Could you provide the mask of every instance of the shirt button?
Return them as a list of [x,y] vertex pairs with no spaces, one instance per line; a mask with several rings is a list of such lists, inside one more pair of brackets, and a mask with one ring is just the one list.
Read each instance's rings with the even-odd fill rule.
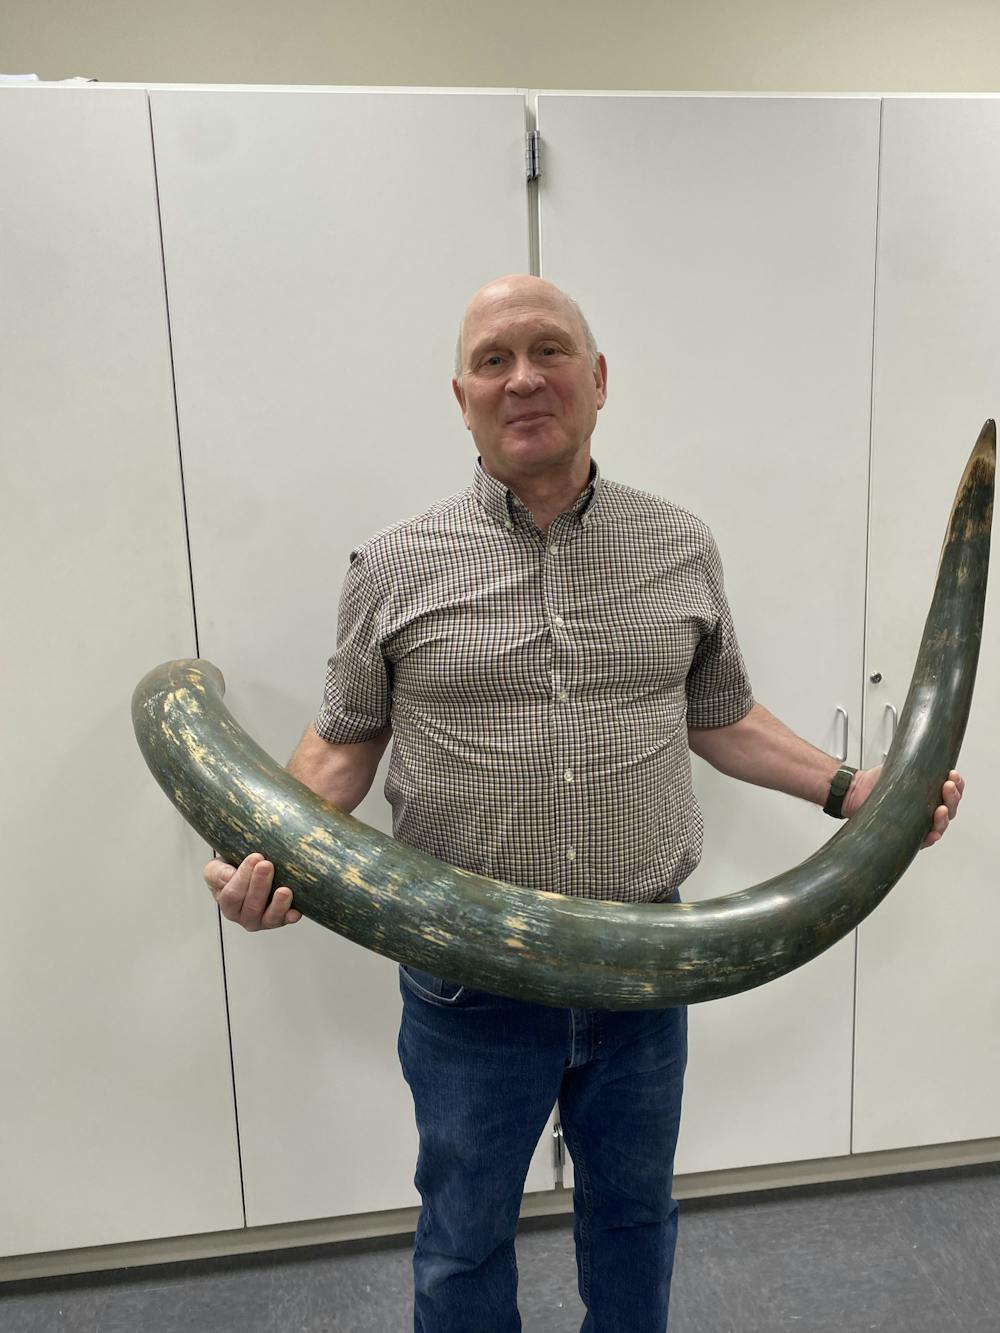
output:
[[567,701],[568,697],[568,693],[564,688],[558,692],[558,697],[559,701],[563,702]]
[[557,544],[554,542],[549,542],[547,549],[549,553],[554,553],[557,549]]
[[505,525],[508,530],[512,530],[514,525],[512,520],[509,518],[505,520]]
[[574,848],[571,847],[567,849],[566,856],[569,861],[575,860],[576,852]]
[[568,768],[564,770],[563,776],[566,782],[573,782],[573,772],[571,768]]
[[563,627],[565,622],[563,618],[559,615],[555,615],[553,618],[553,624],[559,627]]

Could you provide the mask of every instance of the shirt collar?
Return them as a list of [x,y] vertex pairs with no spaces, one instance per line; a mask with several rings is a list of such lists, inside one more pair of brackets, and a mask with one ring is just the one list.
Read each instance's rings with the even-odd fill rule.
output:
[[[529,511],[511,489],[487,472],[482,465],[481,458],[477,457],[473,487],[474,496],[486,513],[507,528],[512,528],[520,515],[526,517]],[[602,491],[600,470],[595,460],[591,457],[588,484],[568,511],[577,517],[583,527],[600,516]]]

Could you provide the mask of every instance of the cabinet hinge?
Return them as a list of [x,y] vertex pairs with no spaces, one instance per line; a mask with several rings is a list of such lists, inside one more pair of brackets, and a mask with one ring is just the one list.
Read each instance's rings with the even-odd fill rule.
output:
[[538,180],[540,173],[540,133],[537,129],[526,132],[526,178],[528,182]]

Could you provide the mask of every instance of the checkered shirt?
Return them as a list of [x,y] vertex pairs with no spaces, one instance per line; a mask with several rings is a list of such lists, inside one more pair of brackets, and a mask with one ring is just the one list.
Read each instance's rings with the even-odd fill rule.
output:
[[313,725],[319,736],[333,743],[365,741],[392,725],[393,743],[384,792],[393,810],[393,836],[455,866],[526,887],[632,903],[670,900],[701,858],[703,822],[692,788],[687,728],[734,724],[751,709],[753,698],[724,591],[722,566],[714,539],[702,519],[658,496],[603,478],[592,460],[589,485],[543,536],[520,499],[477,463],[472,485],[413,518],[381,530],[352,553],[340,603],[336,651],[328,661],[323,703]]

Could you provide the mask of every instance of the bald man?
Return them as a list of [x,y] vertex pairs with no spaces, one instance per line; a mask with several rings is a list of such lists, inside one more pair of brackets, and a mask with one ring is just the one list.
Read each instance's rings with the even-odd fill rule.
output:
[[[691,784],[690,750],[731,776],[816,802],[838,818],[851,816],[871,792],[880,770],[856,772],[805,743],[753,699],[726,600],[718,551],[704,522],[665,500],[603,477],[590,456],[590,439],[607,393],[607,365],[577,304],[537,276],[509,275],[477,291],[463,315],[452,387],[478,452],[472,485],[417,516],[381,531],[351,554],[321,708],[287,765],[290,772],[336,806],[351,811],[366,795],[391,735],[394,744],[385,788],[396,838],[462,868],[527,887],[633,903],[674,900],[701,853],[701,821]],[[415,1333],[514,1333],[519,1329],[515,1235],[528,1164],[555,1101],[575,1170],[575,1241],[585,1333],[664,1333],[678,1221],[671,1185],[686,1055],[686,1010],[620,1011],[564,1009],[512,1000],[401,965],[399,1058],[413,1097],[420,1144],[415,1181],[423,1201],[413,1253]],[[273,866],[255,853],[236,869],[212,860],[204,874],[224,916],[251,931],[300,920],[287,886],[270,895]],[[924,846],[939,840],[956,810],[964,783],[952,772]]]

